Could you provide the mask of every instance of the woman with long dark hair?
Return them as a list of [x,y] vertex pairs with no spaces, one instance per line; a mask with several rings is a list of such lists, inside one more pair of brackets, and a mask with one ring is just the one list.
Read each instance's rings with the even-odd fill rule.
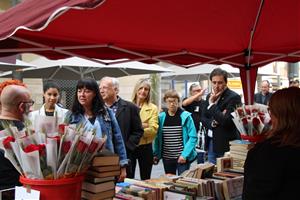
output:
[[245,163],[244,170],[245,168],[244,184],[243,199],[294,199],[299,196],[298,192],[300,176],[298,172],[300,161],[300,131],[299,127],[300,121],[300,89],[295,87],[291,87],[285,89],[279,90],[273,94],[269,102],[269,109],[272,122],[272,128],[266,140],[260,143],[257,143],[254,148],[249,151]]
[[70,117],[70,123],[80,123],[84,124],[87,129],[96,129],[96,135],[100,137],[107,136],[107,139],[105,147],[112,152],[118,154],[120,158],[121,173],[119,181],[123,181],[126,176],[126,167],[128,164],[125,147],[119,126],[115,117],[113,113],[110,109],[106,107],[102,98],[100,95],[99,88],[95,80],[90,78],[86,79],[79,80],[76,87],[76,91],[72,108],[72,114]]
[[30,113],[29,117],[33,123],[38,116],[55,116],[59,118],[57,119],[60,119],[59,123],[62,123],[64,119],[69,111],[69,110],[62,108],[59,106],[57,104],[59,100],[60,96],[60,87],[55,81],[51,80],[49,80],[44,84],[43,89],[43,93],[44,103],[41,108]]

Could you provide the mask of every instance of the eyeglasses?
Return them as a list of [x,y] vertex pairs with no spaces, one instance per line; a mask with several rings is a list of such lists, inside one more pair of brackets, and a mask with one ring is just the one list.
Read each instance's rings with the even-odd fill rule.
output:
[[28,100],[30,101],[22,101],[18,104],[25,103],[23,104],[28,104],[29,106],[33,106],[34,105],[34,101],[32,100]]
[[177,105],[179,103],[178,100],[166,100],[166,103],[169,104]]

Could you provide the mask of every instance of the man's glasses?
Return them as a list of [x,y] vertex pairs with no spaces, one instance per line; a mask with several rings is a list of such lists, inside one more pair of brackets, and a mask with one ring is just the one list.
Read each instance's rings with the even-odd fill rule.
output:
[[33,106],[34,105],[34,101],[32,100],[28,100],[30,101],[21,101],[19,104],[23,103],[29,105],[29,106]]

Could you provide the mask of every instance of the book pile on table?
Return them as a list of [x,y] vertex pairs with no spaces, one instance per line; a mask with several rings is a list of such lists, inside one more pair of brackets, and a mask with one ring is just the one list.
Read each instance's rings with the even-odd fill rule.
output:
[[222,182],[223,188],[223,193],[224,199],[228,200],[233,199],[241,199],[243,190],[243,186],[244,178],[243,174],[235,170],[228,169],[223,172],[218,172],[214,173],[212,179],[219,179],[220,181],[224,181]]
[[169,183],[170,187],[168,189],[164,194],[165,199],[204,199],[208,200],[212,199],[223,200],[241,198],[243,186],[243,173],[237,170],[230,168],[232,165],[232,158],[228,157],[224,157],[222,164],[226,165],[222,167],[223,171],[215,172],[214,165],[210,163],[200,164],[193,168],[184,172],[181,177],[173,183]]
[[226,157],[223,163],[226,166],[222,168],[224,171],[215,172],[215,165],[208,163],[200,164],[186,171],[181,176],[171,175],[166,175],[156,179],[150,179],[144,181],[126,178],[123,183],[117,183],[116,188],[115,200],[123,199],[124,200],[139,200],[143,199],[148,200],[162,200],[160,199],[169,200],[177,199],[194,200],[225,200],[240,199],[242,194],[243,184],[243,173],[238,170],[231,168],[232,164],[232,158]]
[[211,177],[215,169],[215,165],[211,163],[207,162],[206,163],[200,164],[198,164],[194,167],[188,170],[187,170],[180,175],[183,177],[188,177],[195,178],[199,179],[207,177]]
[[232,140],[234,141],[230,141],[230,155],[233,159],[233,168],[243,168],[245,160],[246,160],[247,154],[250,149],[254,146],[254,143],[244,140]]
[[117,183],[116,188],[116,193],[114,198],[115,200],[119,199],[128,200],[139,200],[143,199],[148,200],[159,200],[163,199],[164,191],[166,191],[169,186],[165,184],[171,180],[169,179],[161,179],[161,182],[157,179],[153,180],[148,180],[144,181],[126,178],[123,183]]
[[98,154],[93,160],[90,168],[88,169],[85,181],[83,182],[82,189],[82,199],[94,200],[111,199],[115,196],[115,177],[120,175],[120,170],[119,159],[118,155],[106,151]]

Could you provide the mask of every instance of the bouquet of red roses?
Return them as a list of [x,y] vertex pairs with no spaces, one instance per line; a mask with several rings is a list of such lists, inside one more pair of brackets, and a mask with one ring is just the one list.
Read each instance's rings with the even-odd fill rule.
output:
[[241,135],[251,136],[255,136],[263,134],[267,132],[271,127],[271,121],[270,116],[268,112],[268,106],[260,104],[257,104],[253,105],[244,105],[240,107],[236,108],[236,109],[232,114],[234,123]]
[[45,119],[40,121],[39,123],[48,123],[46,124],[36,124],[42,128],[33,131],[28,127],[21,131],[18,131],[17,128],[9,124],[5,125],[5,129],[0,132],[0,148],[4,150],[6,158],[10,160],[19,173],[27,178],[34,179],[56,179],[66,177],[72,177],[82,173],[86,170],[89,163],[93,157],[103,146],[106,140],[106,137],[102,138],[96,136],[95,130],[85,130],[82,128],[82,124],[67,125],[57,124],[57,118],[45,116],[47,117]]

